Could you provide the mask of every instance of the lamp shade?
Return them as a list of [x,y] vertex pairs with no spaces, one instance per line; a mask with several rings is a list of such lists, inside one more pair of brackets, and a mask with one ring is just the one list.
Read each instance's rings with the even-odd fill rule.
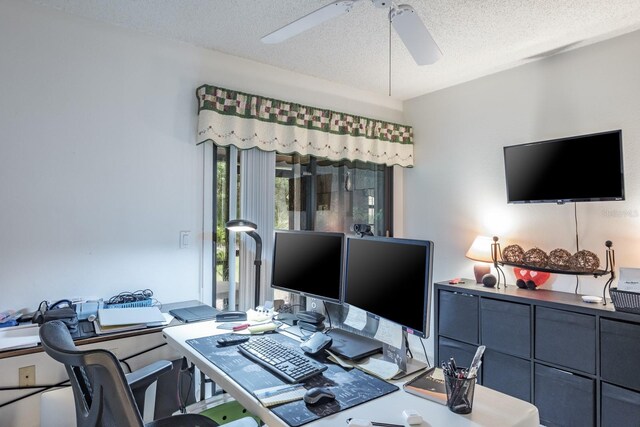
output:
[[246,232],[253,231],[257,230],[257,225],[254,223],[246,220],[240,219],[235,219],[227,222],[225,226],[228,230],[235,232]]
[[492,238],[485,236],[477,236],[474,240],[472,244],[466,253],[465,256],[470,259],[481,262],[492,263],[493,261],[491,254],[491,246],[493,242]]

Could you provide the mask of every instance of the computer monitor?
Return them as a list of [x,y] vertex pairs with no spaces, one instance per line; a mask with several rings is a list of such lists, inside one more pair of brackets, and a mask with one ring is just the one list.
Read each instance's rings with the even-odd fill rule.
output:
[[433,245],[431,241],[373,237],[371,238],[347,238],[344,302],[364,310],[376,318],[380,317],[401,325],[406,332],[425,338],[429,337],[430,309],[430,299],[432,284],[432,269]]
[[344,233],[304,231],[290,231],[276,230],[274,244],[271,285],[274,288],[306,296],[337,303],[341,301],[344,243],[345,237]]

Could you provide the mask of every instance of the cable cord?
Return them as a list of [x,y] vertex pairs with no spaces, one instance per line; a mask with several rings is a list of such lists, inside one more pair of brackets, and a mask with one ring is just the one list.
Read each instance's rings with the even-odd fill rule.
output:
[[327,313],[327,317],[329,321],[329,328],[327,329],[331,330],[332,328],[332,323],[331,318],[327,305],[325,301],[323,301],[323,305],[326,313]]
[[[179,409],[182,414],[186,413],[186,407],[189,397],[195,374],[189,365],[189,362],[184,357],[182,363],[187,367],[181,367],[178,372],[177,379],[177,394]],[[182,376],[184,372],[188,372],[189,376],[189,383],[186,397],[183,397],[182,388]]]
[[431,367],[431,364],[427,353],[425,348],[424,343],[422,338],[419,338],[420,342],[422,346],[425,357],[428,367]]
[[[575,230],[576,252],[580,251],[579,246],[579,240],[578,227],[577,206],[577,202],[574,202],[574,214]],[[577,275],[575,276],[576,280],[576,283],[574,293],[578,295],[579,280],[579,276]]]

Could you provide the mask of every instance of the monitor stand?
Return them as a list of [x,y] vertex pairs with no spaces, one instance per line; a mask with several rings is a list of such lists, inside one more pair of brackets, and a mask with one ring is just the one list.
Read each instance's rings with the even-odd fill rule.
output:
[[414,359],[410,352],[408,344],[408,336],[407,331],[403,329],[402,332],[402,341],[400,349],[383,343],[383,356],[385,360],[391,361],[397,364],[400,370],[400,372],[392,379],[398,379],[419,371],[428,367],[426,363]]

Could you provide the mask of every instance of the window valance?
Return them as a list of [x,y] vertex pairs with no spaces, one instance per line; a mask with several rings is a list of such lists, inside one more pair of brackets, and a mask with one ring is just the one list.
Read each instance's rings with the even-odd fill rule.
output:
[[289,154],[296,153],[337,160],[345,159],[409,167],[413,167],[413,132],[412,127],[264,97],[204,84],[196,92],[199,103],[198,139],[197,144],[210,140],[221,146],[233,145],[243,149],[256,147],[262,150]]

